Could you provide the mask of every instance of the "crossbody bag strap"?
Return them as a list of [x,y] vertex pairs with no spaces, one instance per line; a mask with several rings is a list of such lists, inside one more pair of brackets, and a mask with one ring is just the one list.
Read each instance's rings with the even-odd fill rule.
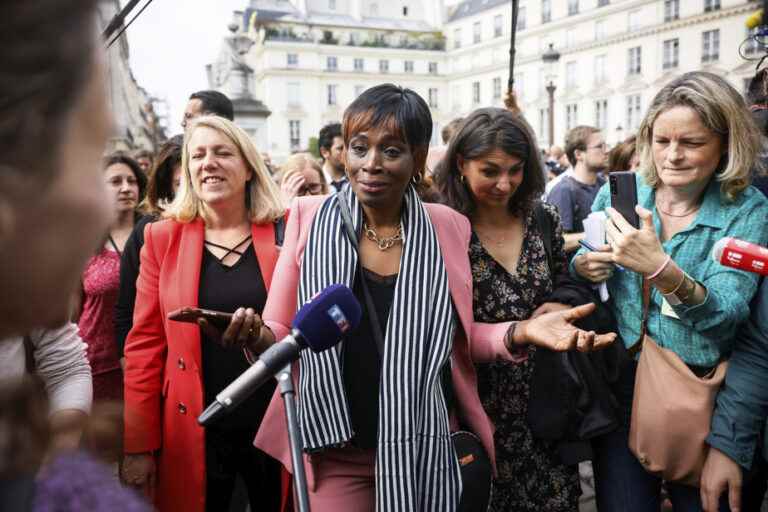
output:
[[647,324],[649,316],[651,284],[648,280],[640,276],[642,283],[642,316],[640,334],[638,339],[632,346],[628,348],[628,352],[633,356],[639,352],[642,348],[642,342],[647,332]]
[[373,333],[374,338],[380,358],[384,357],[384,340],[377,312],[369,289],[364,275],[360,255],[358,236],[354,229],[350,209],[341,192],[337,192],[336,196],[347,236],[358,254],[356,271],[359,277]]

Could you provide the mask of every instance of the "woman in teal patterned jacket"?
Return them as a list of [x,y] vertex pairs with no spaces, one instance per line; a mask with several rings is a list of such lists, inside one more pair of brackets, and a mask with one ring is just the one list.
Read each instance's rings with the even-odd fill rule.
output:
[[[739,93],[722,78],[707,72],[690,72],[672,81],[656,95],[639,129],[637,140],[641,163],[637,178],[639,229],[633,228],[610,204],[610,191],[606,185],[593,202],[593,211],[605,211],[608,244],[595,252],[580,251],[571,262],[574,273],[590,281],[607,283],[622,340],[628,348],[639,339],[642,320],[642,289],[644,279],[652,286],[647,332],[662,346],[675,352],[695,373],[706,372],[731,351],[737,327],[749,317],[749,303],[757,288],[757,275],[721,266],[709,257],[713,246],[721,237],[730,236],[761,244],[768,242],[768,200],[748,184],[760,149],[759,134]],[[661,480],[645,471],[628,449],[628,429],[637,360],[631,360],[621,374],[616,390],[623,417],[622,427],[595,442],[595,470],[598,506],[601,510],[658,511]],[[698,489],[677,484],[667,485],[675,511],[702,511]],[[626,270],[614,272],[617,264]]]

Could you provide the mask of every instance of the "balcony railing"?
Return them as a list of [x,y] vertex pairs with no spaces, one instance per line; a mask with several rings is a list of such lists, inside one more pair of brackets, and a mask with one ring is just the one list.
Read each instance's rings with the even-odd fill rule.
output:
[[389,41],[380,37],[374,37],[362,40],[356,40],[352,36],[346,37],[335,34],[330,35],[326,32],[321,36],[314,36],[310,34],[297,35],[291,30],[281,30],[274,28],[266,28],[265,40],[274,41],[315,43],[330,45],[336,45],[377,48],[403,49],[437,51],[444,51],[446,47],[445,39],[441,37],[405,38],[395,41]]

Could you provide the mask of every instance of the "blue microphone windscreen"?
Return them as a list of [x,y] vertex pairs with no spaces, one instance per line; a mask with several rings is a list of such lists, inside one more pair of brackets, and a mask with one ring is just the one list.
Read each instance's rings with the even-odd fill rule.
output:
[[335,284],[326,288],[315,297],[300,308],[295,317],[291,326],[302,334],[307,346],[315,352],[323,351],[333,346],[347,333],[358,326],[362,313],[360,305],[353,293],[347,286],[340,284]]

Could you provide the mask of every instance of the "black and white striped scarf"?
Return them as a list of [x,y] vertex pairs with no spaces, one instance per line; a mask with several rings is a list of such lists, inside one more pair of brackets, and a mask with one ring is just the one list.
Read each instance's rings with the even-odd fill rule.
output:
[[[461,476],[450,436],[449,419],[440,379],[441,370],[450,357],[455,327],[455,321],[446,271],[435,231],[428,214],[413,187],[408,186],[402,220],[404,238],[400,265],[391,312],[386,324],[379,399],[378,440],[376,454],[376,510],[381,511],[452,511],[456,509],[461,491]],[[301,352],[299,417],[305,448],[309,450],[342,445],[353,437],[341,363],[341,349],[339,344],[333,349],[317,354],[310,351]],[[348,202],[357,234],[362,224],[362,208],[348,184],[341,193],[326,200],[316,213],[303,256],[297,304],[302,305],[330,284],[339,283],[352,287],[358,254],[345,234],[337,196]]]

